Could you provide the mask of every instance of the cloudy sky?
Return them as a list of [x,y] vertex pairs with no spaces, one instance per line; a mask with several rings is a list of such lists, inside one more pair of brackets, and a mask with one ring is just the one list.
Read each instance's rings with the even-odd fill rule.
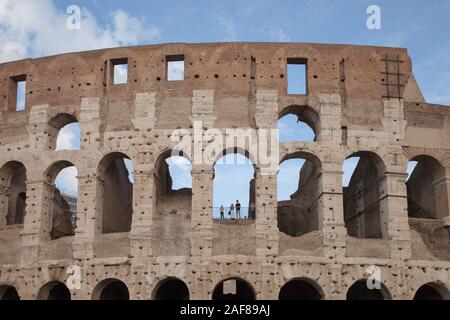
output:
[[[448,33],[450,29],[450,0],[421,1],[403,0],[394,1],[380,0],[359,1],[345,0],[290,0],[233,0],[221,1],[191,0],[178,1],[112,0],[57,0],[0,0],[0,63],[23,58],[100,48],[130,45],[173,42],[256,41],[283,41],[331,43],[341,43],[403,47],[408,48],[414,64],[414,73],[427,102],[450,105],[450,43]],[[67,30],[67,8],[72,5],[80,6],[82,13],[81,30]],[[377,4],[381,10],[381,30],[369,30],[366,25],[368,5]],[[279,193],[286,195],[291,191],[286,190]],[[71,139],[69,131],[64,139]],[[240,195],[246,192],[237,191]]]

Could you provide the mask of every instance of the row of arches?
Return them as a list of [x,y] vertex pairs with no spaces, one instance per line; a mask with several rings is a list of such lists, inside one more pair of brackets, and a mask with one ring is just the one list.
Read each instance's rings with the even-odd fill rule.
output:
[[[348,157],[343,169],[353,171],[349,178],[344,176],[343,187],[344,221],[350,236],[361,238],[384,238],[388,235],[382,223],[387,220],[386,211],[381,210],[386,200],[386,171],[384,163],[380,157],[372,152],[357,152]],[[281,231],[291,236],[300,236],[319,228],[319,204],[322,193],[320,160],[316,156],[300,152],[291,155],[282,160],[278,174],[278,188],[283,197],[289,194],[287,198],[278,201],[278,226]],[[105,156],[98,165],[98,189],[97,194],[102,196],[99,201],[98,209],[104,212],[98,225],[101,233],[129,232],[131,228],[133,189],[133,164],[129,157],[123,153],[115,152]],[[443,166],[434,158],[423,154],[412,159],[413,167],[409,167],[409,177],[406,183],[408,202],[408,216],[414,218],[439,219],[446,215],[447,203],[445,185],[438,183],[446,175]],[[46,171],[45,178],[50,187],[48,196],[52,200],[50,238],[55,239],[74,234],[76,229],[77,191],[69,192],[65,189],[77,189],[77,168],[70,161],[60,161],[50,166]],[[243,207],[250,207],[255,201],[255,168],[246,154],[239,154],[239,150],[233,150],[224,153],[215,166],[213,202],[216,209],[225,203],[232,203],[239,195]],[[183,154],[175,155],[168,151],[161,155],[156,167],[157,211],[189,211],[192,199],[192,190],[191,163]],[[5,214],[3,224],[22,224],[24,220],[26,201],[26,168],[21,162],[10,161],[0,169],[0,188],[2,188],[0,203]],[[230,171],[223,168],[230,165],[239,167],[234,178],[230,180]],[[283,185],[293,181],[297,181],[293,193],[283,189]],[[295,161],[293,166],[287,168],[287,175],[283,172],[285,163]],[[213,210],[213,218],[218,218],[218,212]],[[248,212],[245,218],[256,218]],[[173,202],[174,197],[183,202]]]
[[[278,300],[321,300],[325,298],[322,288],[315,282],[306,278],[298,278],[289,281],[283,285],[279,291]],[[240,278],[228,278],[218,283],[214,289],[211,295],[212,300],[256,300],[256,293],[250,283]],[[168,278],[159,282],[155,288],[152,297],[155,300],[190,300],[190,295],[187,285],[182,280],[175,278]],[[117,279],[106,279],[97,284],[93,291],[91,296],[92,300],[129,300],[130,296],[129,291],[125,283]],[[382,283],[380,288],[369,289],[365,279],[361,279],[352,284],[349,288],[346,294],[346,300],[389,300],[393,298],[387,288]],[[63,283],[58,281],[52,281],[45,284],[39,291],[37,298],[39,300],[71,300],[71,293],[67,286]],[[413,300],[446,300],[450,299],[450,293],[448,289],[442,285],[434,282],[430,282],[419,287],[414,296]],[[14,286],[8,285],[2,285],[0,288],[0,300],[19,300],[20,296]]]

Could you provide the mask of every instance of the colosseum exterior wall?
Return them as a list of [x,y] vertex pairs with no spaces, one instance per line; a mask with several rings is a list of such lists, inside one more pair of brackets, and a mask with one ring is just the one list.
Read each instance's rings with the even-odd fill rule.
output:
[[[225,279],[235,277],[245,280],[254,290],[257,299],[277,299],[281,287],[291,279],[307,279],[321,290],[323,299],[345,299],[348,289],[358,280],[367,278],[367,268],[374,264],[381,269],[382,282],[391,299],[411,299],[422,285],[431,283],[447,294],[450,287],[449,197],[450,193],[450,108],[426,103],[412,73],[412,63],[406,49],[364,46],[290,43],[228,43],[188,44],[179,43],[88,51],[0,64],[0,284],[13,286],[22,299],[36,299],[45,284],[54,281],[66,282],[72,265],[81,267],[81,289],[71,289],[72,299],[95,299],[97,285],[106,279],[119,279],[127,286],[131,299],[152,299],[159,284],[167,278],[178,278],[187,285],[191,299],[210,299],[215,286]],[[194,121],[202,120],[205,128],[251,128],[257,130],[276,128],[279,116],[296,109],[317,115],[309,119],[317,137],[316,141],[279,143],[279,158],[305,157],[320,164],[317,208],[318,230],[295,238],[281,232],[277,226],[277,170],[256,166],[255,195],[256,221],[237,224],[222,224],[212,219],[213,166],[193,163],[191,201],[180,200],[181,214],[164,217],[165,212],[158,212],[157,168],[160,157],[175,147],[170,135],[176,129],[193,130]],[[381,195],[378,202],[381,222],[381,236],[373,240],[349,235],[344,219],[344,199],[342,184],[342,163],[350,154],[369,154],[381,160],[382,171],[376,187]],[[134,163],[131,226],[127,232],[102,233],[103,201],[101,173],[103,160],[115,152],[125,155]],[[53,240],[50,236],[53,181],[57,171],[69,162],[78,169],[77,227],[74,235]],[[439,176],[434,176],[433,186],[436,198],[436,219],[408,217],[407,162],[424,156],[433,160]],[[9,182],[12,169],[19,162],[26,168],[26,213],[22,224],[7,224]],[[287,94],[286,61],[290,58],[303,59],[307,64],[307,95]],[[80,124],[81,132],[81,150],[54,151],[57,132],[69,117]],[[185,81],[167,81],[166,57],[184,55]],[[26,75],[26,110],[15,111],[14,79]],[[128,84],[114,85],[111,78],[113,63],[124,59],[128,61]],[[224,244],[230,236],[240,240],[229,246]]]

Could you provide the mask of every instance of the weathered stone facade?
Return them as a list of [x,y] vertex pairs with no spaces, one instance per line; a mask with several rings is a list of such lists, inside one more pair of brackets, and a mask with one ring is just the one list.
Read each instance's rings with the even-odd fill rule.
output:
[[[211,44],[172,44],[101,50],[0,64],[0,297],[13,287],[22,299],[50,298],[58,295],[61,283],[66,283],[74,265],[81,267],[81,289],[70,289],[72,299],[120,298],[125,284],[131,299],[167,298],[159,289],[173,278],[183,281],[188,288],[177,297],[196,299],[210,299],[216,286],[229,277],[242,279],[252,288],[257,299],[278,299],[282,287],[292,279],[301,279],[314,287],[322,299],[346,299],[350,286],[367,277],[366,269],[373,264],[381,269],[383,298],[412,299],[425,283],[447,299],[450,286],[450,242],[448,224],[450,193],[450,109],[425,102],[411,72],[411,60],[405,49],[361,46],[283,43],[215,43]],[[256,220],[233,224],[220,223],[212,219],[213,166],[192,164],[192,190],[177,194],[161,193],[162,179],[159,169],[161,160],[174,145],[169,136],[175,128],[193,130],[193,121],[201,119],[206,128],[276,128],[279,117],[288,113],[300,113],[316,132],[316,141],[279,143],[280,160],[303,157],[315,166],[309,174],[315,188],[310,201],[293,201],[292,208],[308,203],[305,212],[313,213],[313,218],[301,232],[283,232],[277,216],[277,171],[256,166],[255,187]],[[55,174],[72,163],[78,170],[78,203],[75,235],[52,240],[52,206]],[[134,181],[131,191],[125,194],[109,187],[108,173],[117,154],[130,159],[134,162]],[[26,206],[23,224],[13,224],[9,218],[13,177],[23,164],[26,173]],[[287,95],[287,58],[304,59],[307,63],[307,95]],[[81,149],[72,151],[55,151],[56,137],[61,126],[77,120],[81,129]],[[167,56],[185,55],[185,81],[167,81]],[[343,161],[353,153],[362,157],[350,188],[341,187]],[[27,82],[25,111],[15,112],[14,79],[25,74]],[[128,61],[128,84],[114,85],[111,78],[114,60]],[[405,185],[407,162],[415,159],[432,174],[419,173]],[[130,214],[117,220],[106,220],[107,211],[118,207]],[[416,189],[428,180],[432,197]],[[121,206],[131,196],[132,207]],[[109,293],[101,290],[111,284],[115,286]],[[415,208],[408,217],[408,203]],[[176,206],[175,215],[167,212]],[[423,208],[426,218],[419,214]],[[116,171],[124,170],[117,164]]]

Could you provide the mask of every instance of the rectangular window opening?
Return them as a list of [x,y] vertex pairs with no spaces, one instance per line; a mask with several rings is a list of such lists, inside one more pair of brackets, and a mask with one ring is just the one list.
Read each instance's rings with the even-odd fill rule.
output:
[[287,58],[287,68],[288,94],[298,94],[307,95],[307,60],[302,58]]
[[167,63],[167,80],[170,81],[180,81],[185,79],[185,75],[184,73],[185,69],[184,62],[184,55],[174,55],[172,56],[168,56],[166,57]]
[[128,59],[126,58],[122,58],[120,59],[115,59],[111,60],[112,68],[113,76],[112,74],[113,83],[114,85],[121,84],[127,84],[128,80]]
[[26,75],[18,75],[20,76],[11,77],[11,81],[12,85],[11,87],[12,91],[10,96],[11,100],[11,107],[14,107],[16,111],[21,111],[25,110],[26,106]]

